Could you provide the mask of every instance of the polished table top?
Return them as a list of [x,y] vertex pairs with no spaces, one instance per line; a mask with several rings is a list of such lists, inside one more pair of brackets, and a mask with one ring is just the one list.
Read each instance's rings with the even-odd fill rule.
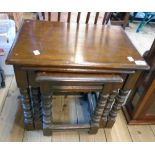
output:
[[[51,67],[81,67],[109,69],[147,69],[150,67],[144,62],[144,60],[135,48],[131,42],[122,28],[118,26],[107,26],[88,24],[78,24],[74,23],[70,24],[66,23],[56,22],[41,21],[25,20],[16,39],[15,43],[7,59],[7,63],[11,64],[27,66],[36,66],[40,67],[44,66]],[[131,57],[139,63],[128,59],[128,57]]]

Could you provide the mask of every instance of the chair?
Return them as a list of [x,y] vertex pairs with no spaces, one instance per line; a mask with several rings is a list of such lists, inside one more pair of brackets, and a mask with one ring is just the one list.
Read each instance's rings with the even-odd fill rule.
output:
[[[153,19],[155,18],[155,12],[144,12],[145,16],[144,14],[144,17],[140,23],[136,31],[136,32],[140,32],[141,29],[148,23]],[[135,12],[134,11],[133,16],[131,20],[132,23],[135,18],[138,12]]]

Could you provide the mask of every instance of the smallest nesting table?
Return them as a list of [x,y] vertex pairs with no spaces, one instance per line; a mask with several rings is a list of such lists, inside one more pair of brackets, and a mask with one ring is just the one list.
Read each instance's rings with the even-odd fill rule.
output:
[[[118,111],[124,103],[128,104],[133,95],[135,85],[142,71],[149,69],[149,67],[134,47],[122,28],[117,26],[107,26],[78,24],[73,24],[41,21],[25,20],[20,29],[13,47],[7,59],[7,64],[13,64],[15,72],[17,84],[20,90],[21,96],[21,101],[23,110],[25,129],[36,129],[43,128],[44,135],[51,135],[52,131],[56,130],[77,129],[89,129],[89,133],[96,133],[99,127],[112,127],[115,121]],[[90,121],[83,124],[69,125],[71,124],[55,124],[52,119],[52,95],[79,93],[82,92],[87,94],[90,107],[91,118]],[[92,94],[95,96],[95,100],[92,100]]]

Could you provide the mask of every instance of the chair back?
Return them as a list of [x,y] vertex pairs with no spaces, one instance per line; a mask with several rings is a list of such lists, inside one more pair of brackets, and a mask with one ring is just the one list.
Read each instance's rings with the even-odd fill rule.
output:
[[112,14],[112,12],[98,12],[94,13],[90,12],[85,13],[81,12],[76,13],[66,12],[62,13],[64,12],[57,12],[59,13],[53,12],[38,12],[37,15],[37,19],[40,20],[53,21],[64,22],[71,23],[69,22],[83,23],[87,24],[90,23],[97,24],[101,24],[103,25],[108,24],[109,21]]

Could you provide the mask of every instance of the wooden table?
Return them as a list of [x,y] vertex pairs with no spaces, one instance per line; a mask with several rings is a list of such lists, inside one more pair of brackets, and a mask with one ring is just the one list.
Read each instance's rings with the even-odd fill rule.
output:
[[[132,91],[131,91],[142,71],[149,69],[149,67],[137,51],[121,27],[117,26],[106,26],[83,24],[72,24],[52,22],[25,20],[22,25],[11,51],[7,59],[7,64],[13,64],[15,72],[17,84],[20,90],[21,95],[20,99],[22,104],[24,116],[25,129],[34,129],[43,128],[44,135],[51,135],[53,130],[76,129],[89,129],[89,133],[96,133],[99,127],[112,127],[115,121],[117,114],[117,112],[125,102],[132,98]],[[55,124],[52,120],[52,108],[51,103],[53,94],[68,94],[77,93],[82,92],[87,93],[90,106],[91,120],[85,124],[70,125],[68,124]],[[100,92],[99,96],[96,92]]]

